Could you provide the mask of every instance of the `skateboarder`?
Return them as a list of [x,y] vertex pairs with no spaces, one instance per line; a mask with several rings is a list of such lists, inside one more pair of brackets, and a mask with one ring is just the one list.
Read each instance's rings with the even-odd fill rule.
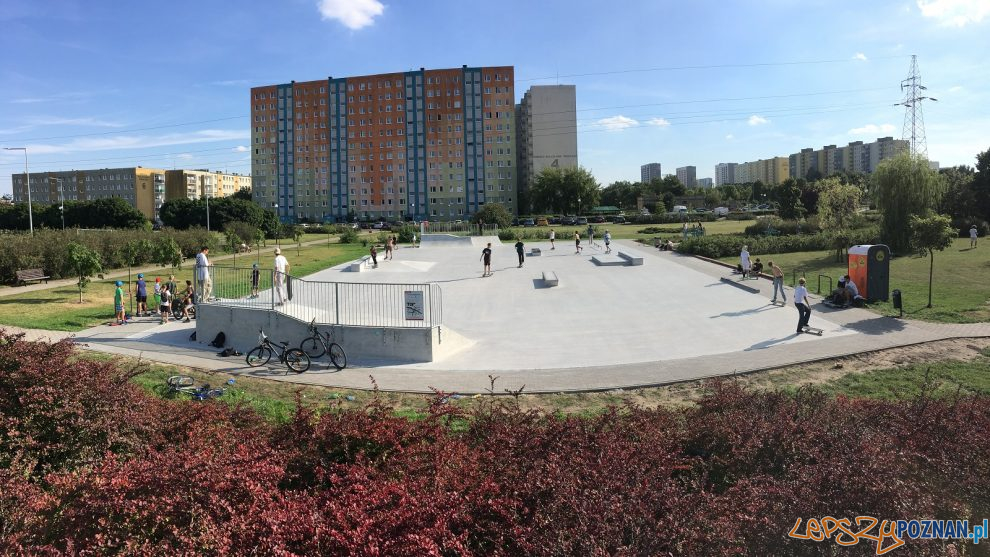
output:
[[483,277],[491,276],[491,256],[492,252],[491,247],[491,243],[488,243],[486,247],[483,250],[481,258],[484,264],[484,268]]
[[808,298],[808,292],[805,285],[807,280],[803,277],[798,280],[799,284],[795,291],[795,305],[799,312],[799,320],[796,332],[800,334],[804,332],[804,328],[808,327],[811,313],[810,302]]
[[605,253],[607,254],[611,253],[610,243],[611,241],[611,236],[610,231],[606,230],[603,237],[606,249]]
[[740,263],[742,275],[742,278],[746,278],[751,268],[750,255],[748,251],[748,245],[743,245],[740,255]]
[[580,246],[581,241],[579,233],[575,230],[574,237],[576,247],[576,251],[575,254],[580,254],[582,250],[581,244]]
[[776,305],[778,289],[782,298],[782,302],[786,304],[786,296],[783,285],[783,273],[780,267],[776,265],[773,261],[768,261],[768,265],[770,266],[773,278],[773,294],[772,303]]
[[150,315],[147,308],[147,285],[143,273],[139,273],[137,277],[136,288],[136,296],[137,308],[136,315],[140,316],[142,315],[146,316]]
[[374,267],[377,267],[377,249],[375,245],[372,245],[370,249],[370,253]]
[[549,234],[549,238],[551,245],[551,250],[555,250],[555,230],[551,227]]
[[514,246],[517,252],[519,263],[518,268],[522,268],[524,261],[524,245],[521,238],[517,238],[517,242]]
[[115,287],[114,296],[115,316],[116,324],[121,325],[126,324],[126,317],[124,311],[123,299],[124,297],[124,292],[122,287],[124,283],[121,281],[115,281]]

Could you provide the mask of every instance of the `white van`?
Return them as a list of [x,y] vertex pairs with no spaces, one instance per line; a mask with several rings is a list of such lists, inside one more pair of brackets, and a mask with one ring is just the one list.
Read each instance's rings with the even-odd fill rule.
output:
[[713,209],[713,214],[717,217],[724,217],[728,215],[730,211],[728,207],[715,207],[717,208]]
[[685,213],[689,210],[686,206],[682,205],[674,205],[672,209],[673,214],[674,213]]

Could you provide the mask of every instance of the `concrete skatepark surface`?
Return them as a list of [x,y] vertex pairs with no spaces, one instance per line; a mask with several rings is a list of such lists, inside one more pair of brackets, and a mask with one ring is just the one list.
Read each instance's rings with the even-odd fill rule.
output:
[[[790,303],[783,307],[769,306],[770,281],[745,281],[759,292],[752,293],[720,281],[730,270],[692,257],[657,251],[629,241],[613,242],[613,250],[632,249],[644,255],[646,265],[634,267],[596,267],[589,258],[600,251],[588,246],[581,256],[574,255],[573,242],[560,241],[552,252],[548,242],[527,243],[527,251],[540,246],[543,256],[529,257],[519,270],[513,246],[493,246],[493,277],[482,279],[481,247],[399,249],[394,261],[384,261],[370,272],[352,273],[337,267],[310,276],[314,280],[389,282],[438,281],[444,292],[444,325],[470,340],[469,346],[447,358],[427,364],[396,365],[393,361],[353,361],[341,373],[318,361],[308,373],[287,376],[275,365],[271,370],[247,368],[242,357],[220,358],[207,339],[189,342],[194,323],[161,325],[150,318],[122,327],[95,327],[73,335],[85,348],[207,370],[263,376],[278,380],[346,388],[371,388],[370,374],[382,390],[429,392],[431,388],[463,393],[486,392],[490,375],[498,377],[496,390],[525,388],[529,393],[603,390],[649,386],[769,369],[793,364],[951,338],[990,336],[990,324],[946,325],[888,318],[860,309],[833,311],[815,303],[811,324],[826,330],[823,337],[795,334],[797,312]],[[542,270],[557,272],[561,286],[542,287]],[[28,338],[62,338],[67,334],[32,331]]]

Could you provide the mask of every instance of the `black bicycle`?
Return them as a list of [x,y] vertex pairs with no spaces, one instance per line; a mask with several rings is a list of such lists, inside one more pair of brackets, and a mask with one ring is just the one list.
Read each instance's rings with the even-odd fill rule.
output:
[[333,327],[330,328],[328,333],[321,333],[317,327],[314,319],[309,325],[309,331],[314,335],[302,341],[300,348],[311,358],[319,358],[328,353],[330,357],[331,361],[338,371],[347,367],[347,359],[344,351],[340,345],[335,342],[334,331]]
[[311,364],[310,358],[303,350],[296,348],[289,348],[287,342],[283,341],[276,345],[265,335],[263,331],[259,331],[259,337],[260,345],[249,351],[246,357],[247,364],[252,367],[258,367],[267,364],[273,355],[277,355],[279,362],[286,365],[289,370],[298,373],[306,372]]

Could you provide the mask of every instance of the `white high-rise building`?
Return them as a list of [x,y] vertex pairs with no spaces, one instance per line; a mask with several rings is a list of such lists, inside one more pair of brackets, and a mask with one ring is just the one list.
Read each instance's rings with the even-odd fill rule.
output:
[[718,163],[715,168],[715,185],[718,186],[736,183],[736,173],[737,163]]
[[[574,85],[531,86],[516,107],[518,130],[517,159],[520,195],[525,199],[535,177],[545,168],[574,168],[578,167],[576,124],[576,89]],[[529,208],[520,207],[521,212]]]
[[697,187],[696,170],[696,166],[688,166],[684,167],[676,168],[676,175],[679,181],[687,188],[693,188]]

